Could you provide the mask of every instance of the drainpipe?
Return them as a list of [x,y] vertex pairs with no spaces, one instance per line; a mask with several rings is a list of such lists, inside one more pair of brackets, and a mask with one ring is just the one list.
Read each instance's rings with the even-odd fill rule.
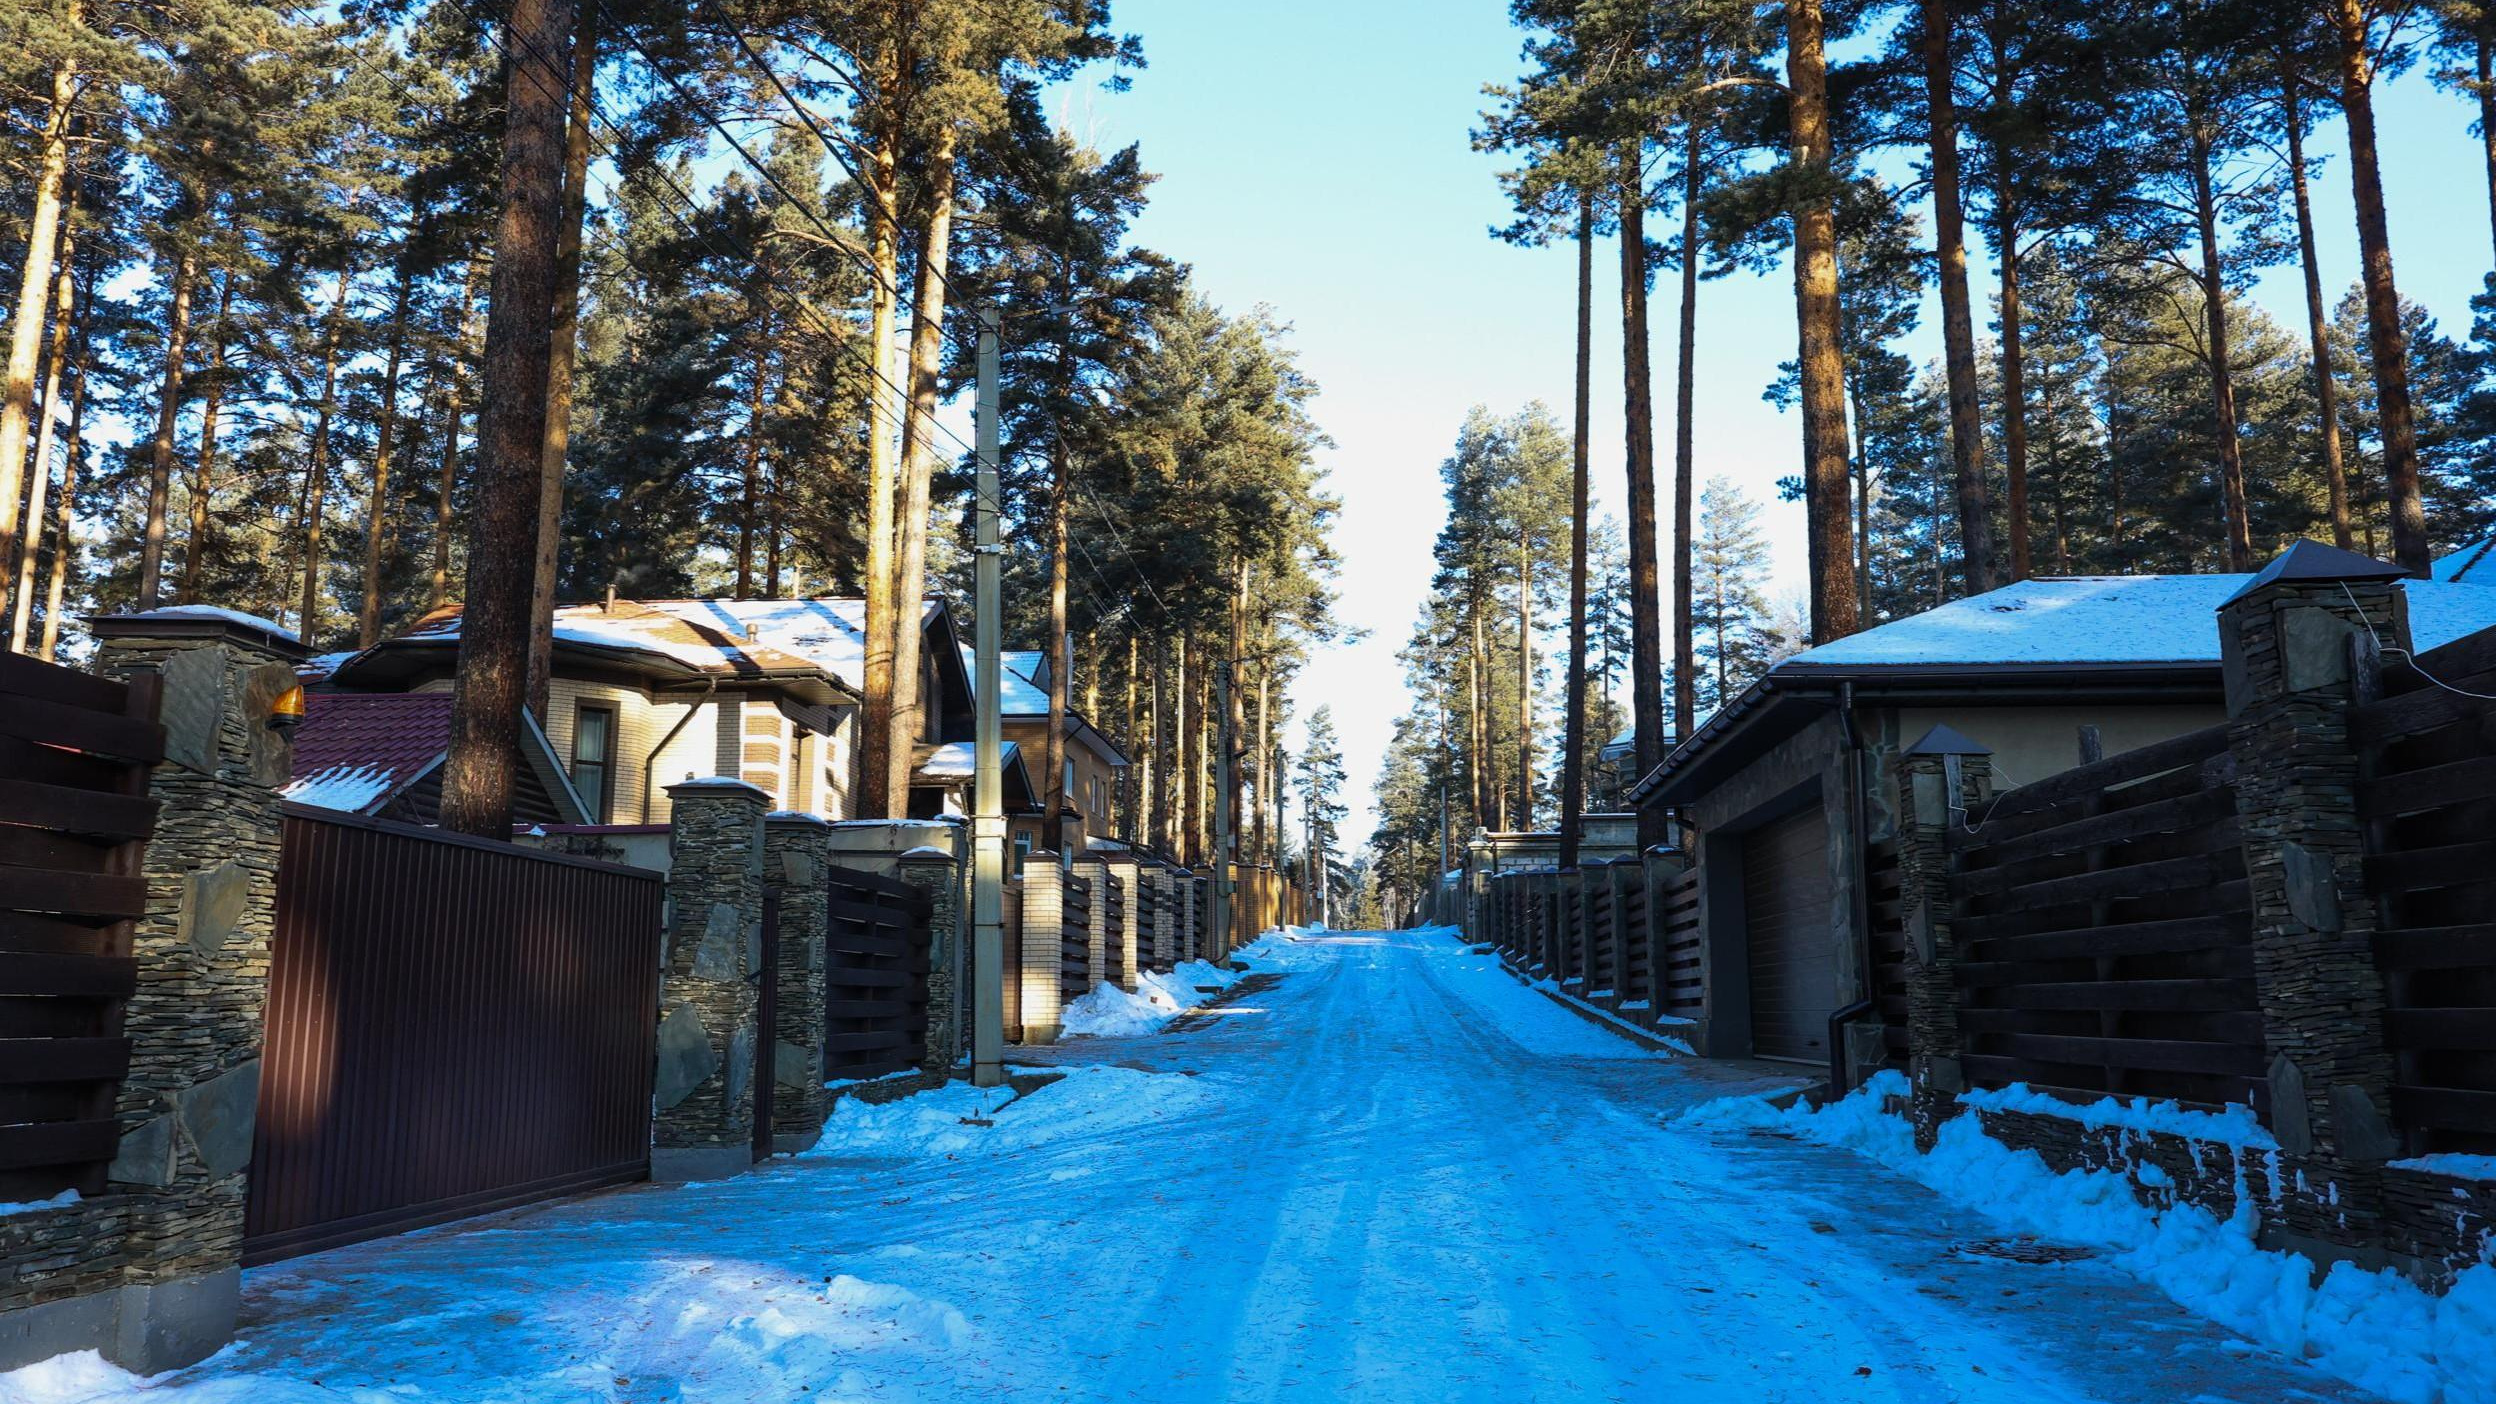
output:
[[1865,750],[1855,716],[1853,682],[1840,682],[1840,717],[1848,752],[1847,774],[1849,825],[1848,861],[1851,875],[1853,922],[1860,944],[1860,976],[1864,996],[1830,1014],[1827,1029],[1830,1097],[1834,1098],[1844,1091],[1845,1053],[1842,1035],[1847,1025],[1874,1010],[1875,953],[1870,930],[1868,880],[1863,854],[1868,827],[1868,799],[1864,771]]
[[682,732],[711,700],[717,689],[717,677],[706,679],[705,690],[688,711],[661,739],[651,750],[644,763],[644,792],[641,807],[641,823],[650,823],[651,803],[655,768],[666,747]]

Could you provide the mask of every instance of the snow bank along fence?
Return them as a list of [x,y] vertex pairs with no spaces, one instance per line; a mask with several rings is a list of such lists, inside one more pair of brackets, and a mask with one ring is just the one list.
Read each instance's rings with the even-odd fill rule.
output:
[[1668,1028],[1698,1017],[1702,992],[1695,874],[1677,852],[1659,849],[1642,856],[1593,861],[1574,871],[1535,867],[1492,872],[1476,864],[1473,890],[1461,905],[1451,902],[1438,915],[1457,919],[1474,941],[1494,947],[1511,966],[1577,1000],[1648,1027]]
[[1945,1119],[1974,1109],[1992,1134],[2057,1166],[2123,1169],[2145,1199],[2186,1198],[2225,1215],[2248,1196],[2270,1241],[2325,1257],[2391,1264],[2437,1284],[2496,1244],[2496,1180],[2459,1173],[2496,1147],[2496,701],[2496,645],[2495,630],[2410,658],[2404,593],[2391,571],[2258,580],[2219,612],[2229,721],[1997,795],[1983,747],[1937,732],[1898,761],[1909,1111],[1927,1145]]
[[1052,1042],[1061,1034],[1065,1007],[1105,983],[1133,992],[1143,971],[1167,972],[1185,961],[1213,958],[1206,945],[1214,894],[1211,874],[1172,866],[1135,852],[1112,852],[1067,863],[1044,851],[1028,856],[1021,875],[1006,884],[1006,981],[1004,1009],[1007,1038],[1025,1045]]

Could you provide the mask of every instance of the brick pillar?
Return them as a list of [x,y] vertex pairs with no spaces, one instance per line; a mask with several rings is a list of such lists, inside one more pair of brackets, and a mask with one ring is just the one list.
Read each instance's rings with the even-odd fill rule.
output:
[[2385,1035],[2385,989],[2371,956],[2377,915],[2363,879],[2364,842],[2354,800],[2358,758],[2348,729],[2351,709],[2374,690],[2375,638],[2396,649],[2410,647],[2399,569],[2311,542],[2299,542],[2219,609],[2219,625],[2244,853],[2253,903],[2253,962],[2268,1054],[2267,1119],[2285,1157],[2283,1200],[2266,1218],[2266,1236],[2322,1256],[2342,1256],[2377,1237],[2382,1163],[2400,1151],[2386,1115],[2393,1066]]
[[1056,1042],[1061,1029],[1061,949],[1064,914],[1064,873],[1053,854],[1034,853],[1024,867],[1019,972],[1023,1044],[1042,1044]]
[[1468,940],[1476,944],[1494,944],[1506,949],[1496,930],[1490,875],[1491,851],[1485,835],[1478,831],[1464,849],[1463,887],[1460,922]]
[[823,1072],[827,960],[828,896],[825,872],[830,831],[827,821],[806,812],[777,812],[763,819],[763,888],[779,897],[772,1114],[774,1150],[786,1154],[810,1149],[819,1137],[828,1108]]
[[[97,620],[98,672],[123,681],[151,671],[161,679],[166,753],[148,780],[160,813],[143,862],[146,914],[130,928],[138,982],[123,1008],[119,1033],[132,1040],[130,1064],[114,1105],[121,1135],[105,1193],[59,1216],[78,1241],[62,1243],[51,1265],[78,1264],[82,1296],[58,1298],[0,1326],[0,1362],[11,1366],[59,1350],[93,1348],[143,1374],[191,1363],[226,1345],[235,1329],[249,1162],[253,1147],[281,833],[278,789],[289,778],[289,733],[268,726],[273,702],[297,684],[293,665],[305,655],[290,635],[238,621],[167,611]],[[0,1218],[0,1226],[39,1234],[49,1213]],[[11,1262],[21,1280],[46,1276],[45,1266]]]
[[962,1043],[967,976],[963,961],[968,939],[968,869],[960,858],[931,846],[906,852],[898,859],[898,876],[926,896],[930,904],[925,1054],[921,1066],[928,1071],[948,1070],[968,1052]]
[[671,802],[670,925],[660,999],[652,1179],[665,1182],[717,1179],[743,1172],[752,1164],[755,1062],[761,911],[764,876],[763,817],[770,799],[760,788],[735,778],[687,780],[666,788]]
[[1947,844],[1957,811],[1982,804],[1991,790],[1990,750],[1944,726],[1936,726],[1901,755],[1896,768],[1902,899],[1907,940],[1905,968],[1912,1091],[1910,1117],[1918,1147],[1929,1151],[1936,1143],[1939,1126],[1960,1110],[1956,1099],[1967,1087],[1962,1069]]
[[1104,860],[1104,866],[1123,886],[1123,917],[1116,935],[1120,956],[1105,977],[1115,981],[1121,989],[1131,992],[1136,989],[1139,969],[1144,964],[1139,947],[1148,936],[1141,919],[1141,909],[1145,900],[1142,889],[1147,876],[1132,853]]

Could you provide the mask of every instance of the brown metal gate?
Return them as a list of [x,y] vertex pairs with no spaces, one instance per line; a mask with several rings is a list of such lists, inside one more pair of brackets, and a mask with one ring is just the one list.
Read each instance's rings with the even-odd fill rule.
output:
[[285,810],[263,1067],[242,1257],[247,1266],[575,1191],[646,1178],[664,882],[657,873],[290,804]]
[[924,1060],[927,1025],[930,902],[917,888],[896,878],[835,866],[828,868],[825,1070],[826,1079],[868,1078],[912,1067]]

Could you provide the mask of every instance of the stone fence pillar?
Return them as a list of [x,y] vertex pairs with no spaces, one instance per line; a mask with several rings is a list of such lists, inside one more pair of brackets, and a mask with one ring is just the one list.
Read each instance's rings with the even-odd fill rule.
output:
[[1936,1142],[1940,1125],[1958,1112],[1957,1096],[1967,1089],[1962,1070],[1947,841],[1958,813],[1982,804],[1991,791],[1990,750],[1946,727],[1936,726],[1899,756],[1897,770],[1900,879],[1907,943],[1905,966],[1911,1085],[1910,1119],[1919,1148],[1929,1151]]
[[2238,763],[2237,804],[2253,907],[2253,965],[2268,1052],[2268,1122],[2287,1162],[2272,1183],[2285,1200],[2265,1218],[2266,1235],[2317,1257],[2344,1256],[2379,1237],[2381,1165],[2401,1151],[2387,1115],[2393,1064],[2386,1037],[2386,992],[2372,955],[2377,913],[2364,881],[2364,844],[2354,796],[2358,765],[2349,725],[2351,710],[2375,691],[2376,641],[2401,650],[2410,647],[2401,569],[2311,542],[2299,542],[2220,608],[2219,625],[2232,751]]
[[1064,910],[1064,871],[1054,854],[1034,852],[1024,866],[1019,972],[1022,1043],[1042,1044],[1055,1042],[1060,1034],[1062,1003],[1061,987]]
[[804,812],[776,812],[763,819],[763,889],[778,898],[776,977],[772,1107],[773,1147],[784,1155],[810,1149],[819,1138],[828,1108],[823,1062],[826,1025],[828,894],[825,871],[830,825],[820,817]]
[[102,1193],[62,1207],[0,1217],[0,1370],[69,1350],[96,1349],[124,1367],[147,1374],[198,1361],[232,1340],[239,1301],[239,1258],[254,1137],[281,831],[278,790],[290,776],[289,733],[271,725],[273,703],[297,684],[293,665],[306,654],[289,634],[243,620],[166,610],[94,621],[100,674],[125,682],[152,673],[160,684],[166,755],[147,780],[160,811],[142,863],[145,914],[130,924],[128,942],[138,975],[116,1031],[132,1040],[129,1068],[111,1110],[121,1135]]
[[955,853],[930,845],[907,851],[898,858],[898,876],[925,895],[930,905],[925,1050],[921,1067],[932,1072],[951,1068],[967,1051],[962,1042],[969,898],[968,865]]
[[765,791],[739,779],[718,777],[671,784],[672,864],[669,881],[670,921],[660,1002],[652,1179],[664,1182],[717,1179],[744,1172],[753,1162],[756,1039],[772,1035],[757,1028],[764,861],[763,819],[770,802]]

